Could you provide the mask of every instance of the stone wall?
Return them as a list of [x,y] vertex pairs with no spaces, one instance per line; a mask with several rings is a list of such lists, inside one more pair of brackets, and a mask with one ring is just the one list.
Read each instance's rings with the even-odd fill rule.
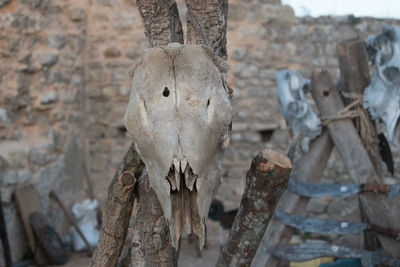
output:
[[[26,240],[12,195],[16,187],[29,183],[34,184],[40,196],[44,210],[60,233],[66,233],[68,226],[57,207],[48,197],[49,190],[54,189],[68,206],[90,195],[87,184],[87,176],[92,180],[95,195],[102,204],[111,178],[131,141],[121,121],[128,101],[130,84],[127,71],[148,45],[134,0],[1,0],[0,5],[0,161],[1,193],[14,260],[21,260],[26,250]],[[382,26],[387,23],[399,26],[400,21],[385,21],[368,18],[340,17],[296,18],[290,6],[282,6],[279,0],[249,0],[245,1],[231,0],[229,10],[228,45],[229,61],[231,68],[228,78],[230,86],[235,89],[233,98],[234,116],[232,140],[224,161],[224,182],[217,195],[226,201],[228,207],[238,206],[244,185],[244,177],[252,158],[264,147],[271,147],[284,152],[290,138],[278,110],[275,74],[279,68],[288,68],[301,71],[305,76],[310,76],[312,71],[327,68],[337,79],[338,75],[335,45],[337,41],[358,35],[364,38],[371,33],[379,33]],[[312,204],[311,211],[315,213],[337,212],[343,204],[324,200]],[[345,178],[343,165],[335,154],[324,177]],[[185,19],[183,1],[178,1],[181,12],[181,18]],[[341,210],[344,216],[354,212]]]

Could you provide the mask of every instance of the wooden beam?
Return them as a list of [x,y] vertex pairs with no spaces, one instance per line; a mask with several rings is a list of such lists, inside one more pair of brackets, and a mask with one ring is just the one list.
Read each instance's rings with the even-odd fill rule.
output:
[[[344,92],[353,93],[357,95],[361,95],[366,87],[370,84],[370,80],[368,58],[365,42],[359,38],[351,38],[337,44],[337,49],[341,79],[341,88]],[[354,120],[363,144],[366,149],[368,154],[379,177],[382,177],[382,162],[380,158],[377,135],[368,111],[362,108],[362,102],[359,106],[360,117]],[[343,97],[344,104],[347,105],[351,103],[354,99]]]
[[253,160],[246,178],[246,186],[237,215],[234,221],[229,237],[222,253],[218,261],[217,266],[250,266],[254,256],[264,233],[272,216],[277,203],[283,192],[286,190],[292,168],[290,161],[287,157],[277,152],[267,149],[263,149]]

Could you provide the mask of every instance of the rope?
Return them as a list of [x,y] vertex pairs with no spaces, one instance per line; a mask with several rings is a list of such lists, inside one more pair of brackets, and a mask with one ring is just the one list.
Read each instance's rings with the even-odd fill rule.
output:
[[[355,100],[341,110],[335,115],[333,116],[325,117],[321,118],[323,127],[324,126],[326,126],[330,123],[334,121],[347,119],[351,119],[359,117],[361,117],[363,112],[362,113],[361,105],[363,96],[362,94],[350,93],[341,91],[342,95],[347,98],[353,99]],[[353,111],[352,108],[356,108]]]

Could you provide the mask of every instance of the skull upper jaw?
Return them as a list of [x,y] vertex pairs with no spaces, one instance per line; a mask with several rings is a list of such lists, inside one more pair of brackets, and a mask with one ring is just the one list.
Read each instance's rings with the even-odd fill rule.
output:
[[[152,163],[148,164],[149,167],[147,167],[151,186],[154,190],[160,203],[167,221],[173,246],[178,249],[181,237],[185,233],[189,234],[193,233],[198,237],[200,249],[204,246],[206,230],[206,220],[211,202],[216,190],[220,182],[220,168],[217,166],[209,166],[210,170],[200,173],[200,175],[196,174],[191,167],[189,162],[186,168],[186,173],[181,171],[176,171],[175,164],[172,163],[169,171],[166,176],[160,176],[156,166]],[[176,183],[176,177],[180,177],[180,182]],[[145,158],[143,163],[147,164]]]

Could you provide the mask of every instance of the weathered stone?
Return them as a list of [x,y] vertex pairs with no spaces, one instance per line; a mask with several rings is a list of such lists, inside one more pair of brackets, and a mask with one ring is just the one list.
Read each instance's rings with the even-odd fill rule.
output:
[[11,185],[15,185],[17,182],[17,180],[18,174],[16,170],[13,169],[8,171],[3,174],[2,185],[7,186]]
[[115,0],[97,0],[97,2],[103,5],[105,5],[109,6],[115,4]]
[[3,123],[8,123],[10,122],[10,118],[9,117],[6,109],[2,108],[0,108],[0,121],[5,122]]
[[53,91],[50,91],[46,93],[41,97],[40,102],[43,105],[49,104],[57,102],[58,98],[57,93]]
[[82,121],[82,114],[79,112],[71,112],[70,114],[69,112],[68,121],[71,123],[76,123]]
[[22,169],[24,170],[19,170],[18,173],[17,183],[20,184],[22,184],[28,181],[32,178],[32,173],[28,170],[26,169]]
[[57,63],[58,59],[58,54],[56,53],[50,53],[44,52],[39,55],[40,61],[43,66],[50,67]]
[[47,39],[48,45],[52,47],[58,48],[59,49],[63,47],[65,45],[66,39],[64,34],[55,34],[53,35],[49,35]]
[[7,4],[11,2],[11,0],[0,0],[0,8],[2,8],[7,5]]
[[127,31],[132,29],[134,25],[135,21],[135,16],[134,12],[128,11],[121,11],[116,17],[116,28],[119,30]]
[[261,39],[267,36],[267,31],[265,27],[263,26],[244,26],[239,29],[239,33],[240,37],[245,38],[254,38]]
[[229,5],[228,20],[231,21],[244,21],[248,13],[246,7],[246,5],[248,4],[239,2],[237,3],[233,3]]
[[121,54],[121,50],[116,47],[111,47],[107,48],[104,52],[104,56],[107,58],[112,58],[119,57]]
[[84,10],[80,8],[75,8],[70,11],[70,16],[72,21],[77,22],[84,21],[86,18],[86,14]]
[[40,151],[36,148],[34,147],[30,147],[32,148],[28,148],[26,153],[27,153],[28,160],[32,163],[39,165],[44,165],[50,163],[52,159],[52,156],[45,151]]

